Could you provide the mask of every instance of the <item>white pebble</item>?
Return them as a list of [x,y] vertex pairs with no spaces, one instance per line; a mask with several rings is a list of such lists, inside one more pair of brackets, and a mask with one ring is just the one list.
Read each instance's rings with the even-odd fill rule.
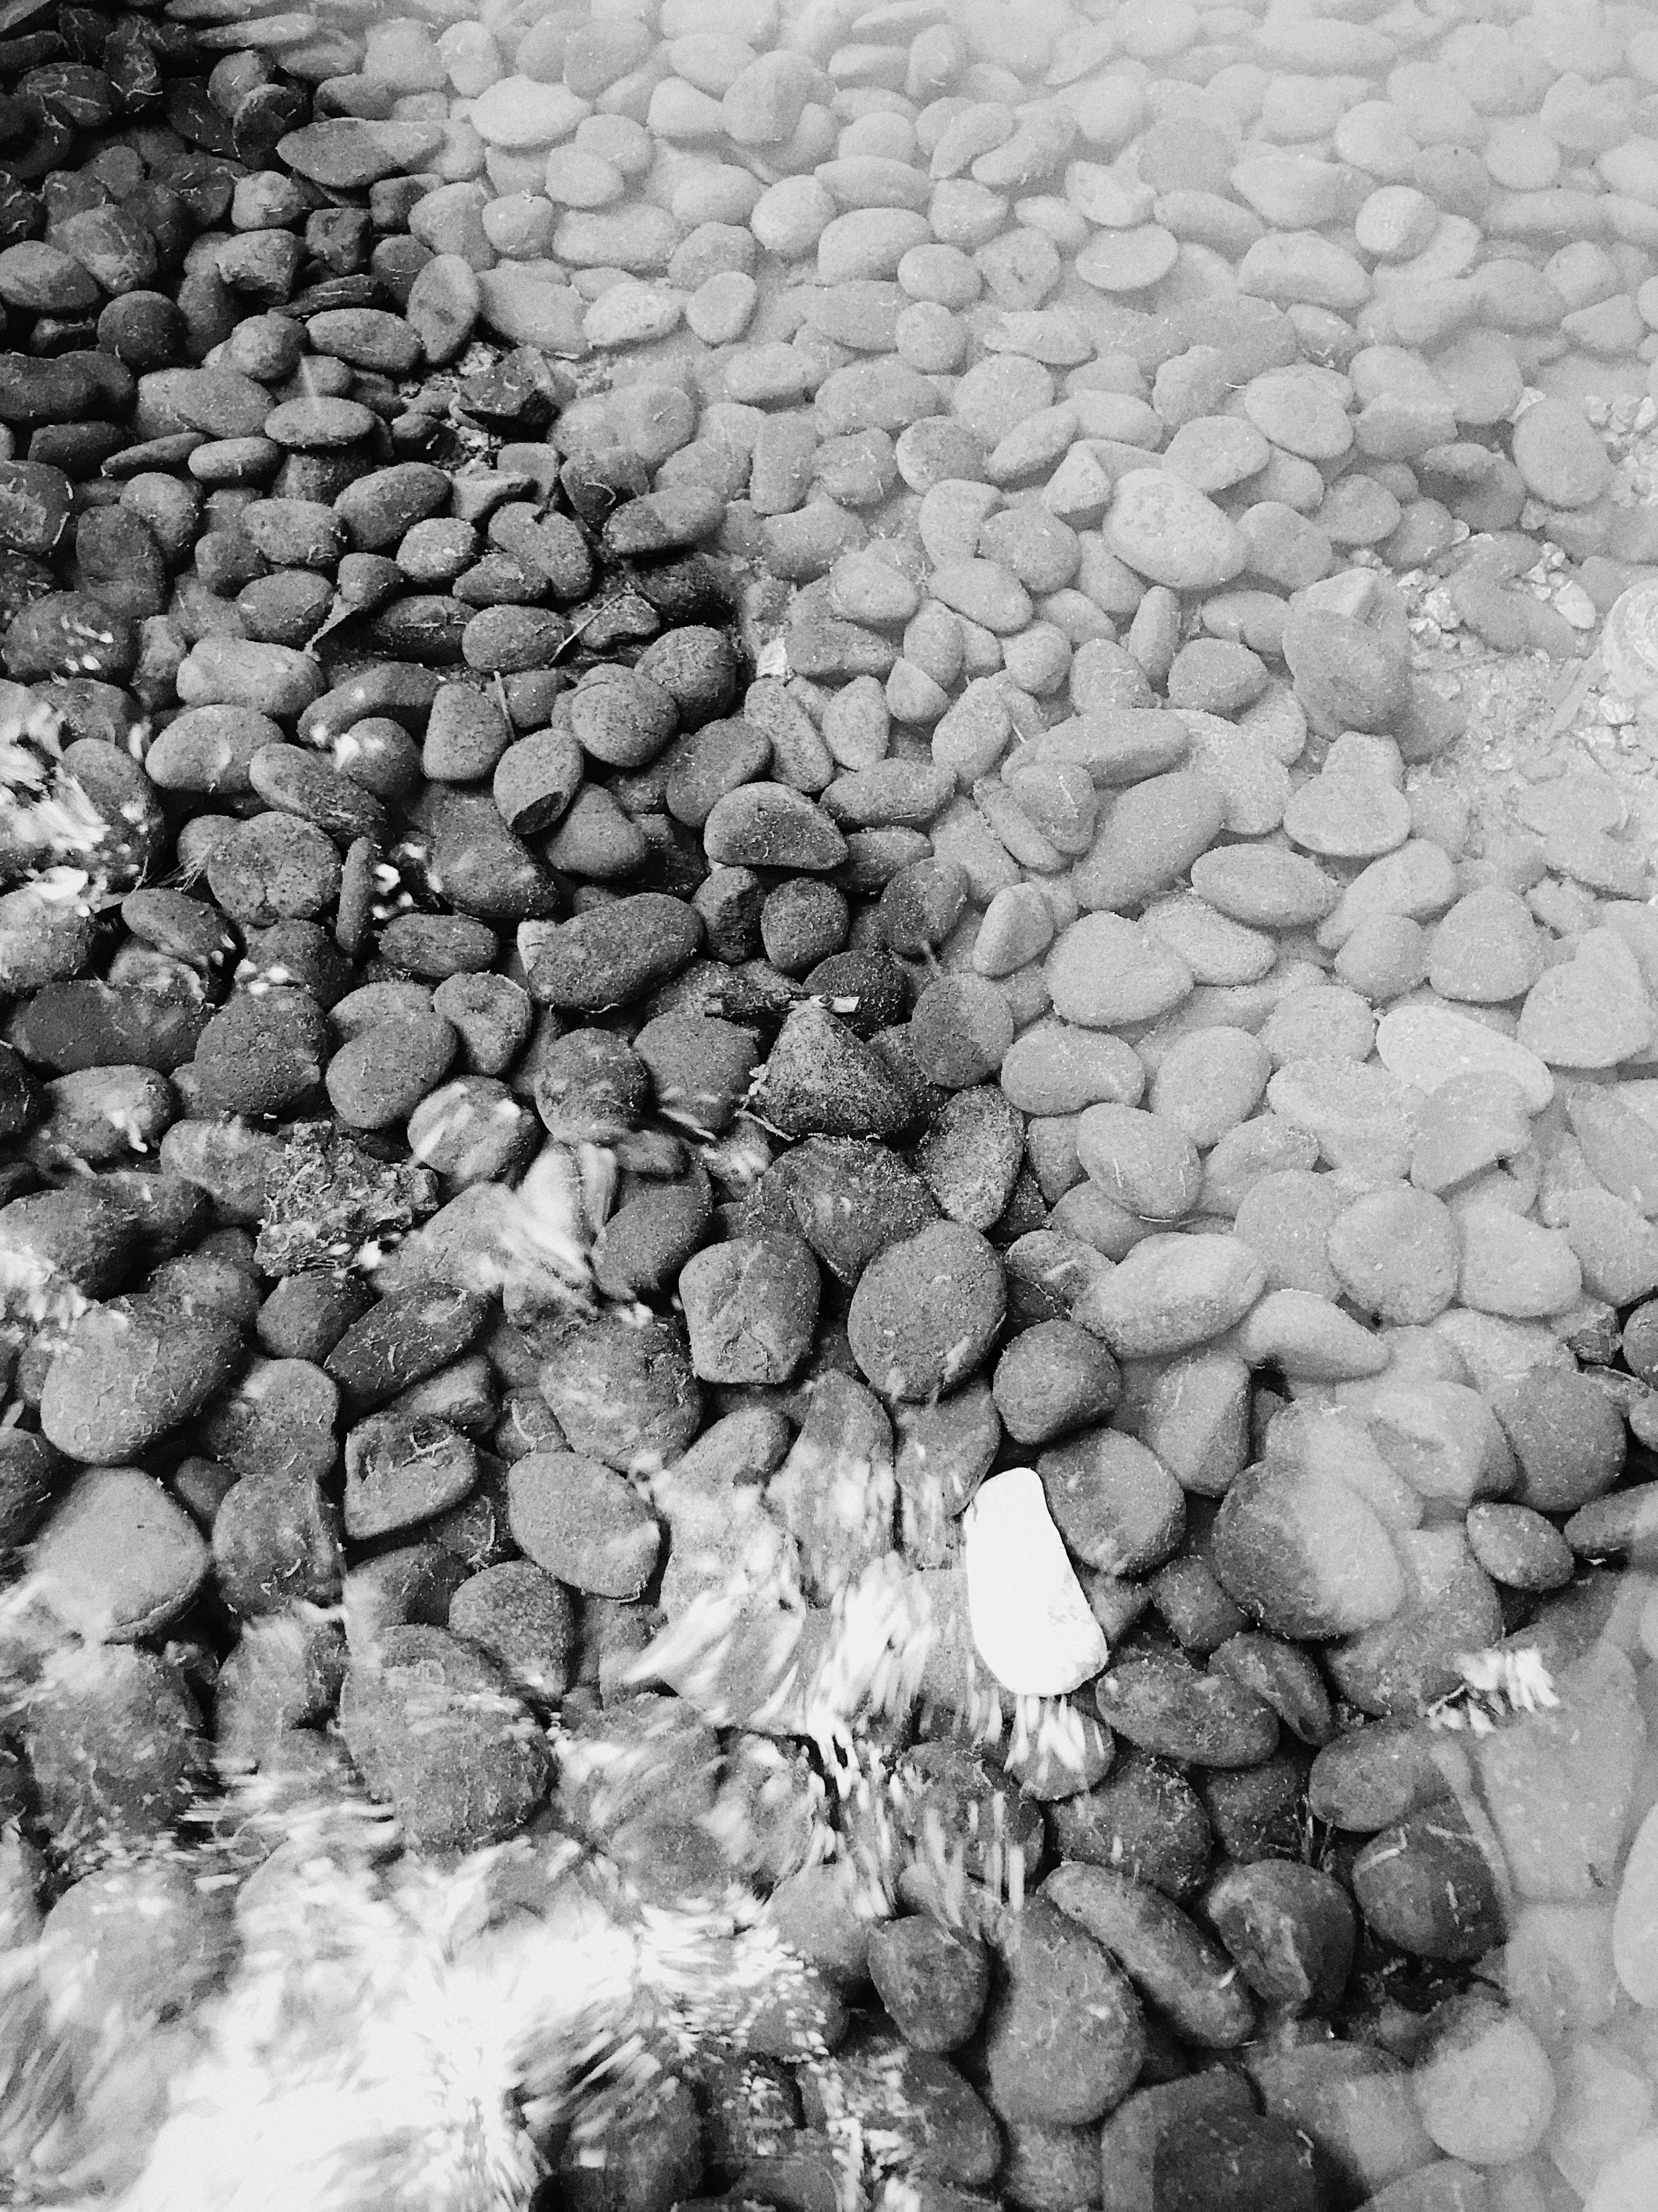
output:
[[970,1629],[981,1658],[1002,1686],[1017,1695],[1065,1695],[1101,1672],[1108,1656],[1105,1637],[1090,1608],[1049,1512],[1040,1478],[1032,1468],[1013,1468],[983,1484],[963,1519]]

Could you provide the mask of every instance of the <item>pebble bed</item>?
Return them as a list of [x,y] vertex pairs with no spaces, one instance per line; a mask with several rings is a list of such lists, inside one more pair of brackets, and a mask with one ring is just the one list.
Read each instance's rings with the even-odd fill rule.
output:
[[[0,1627],[0,1914],[69,2085],[9,2179],[18,2203],[120,2202],[148,2144],[76,2088],[109,2022],[167,2074],[295,1852],[234,1808],[380,1803],[411,1856],[568,1870],[620,1922],[700,1899],[781,1940],[793,1978],[668,2064],[610,2127],[604,2165],[562,2123],[538,2136],[549,2203],[585,2212],[900,2203],[927,2212],[1651,2212],[1658,2186],[1658,919],[1648,845],[1616,781],[1559,757],[1515,797],[1461,791],[1462,660],[1542,655],[1603,729],[1639,730],[1658,696],[1658,21],[1597,0],[1193,5],[1190,0],[508,0],[257,13],[233,0],[123,9],[14,0],[0,14],[0,1534],[12,1566]],[[0,2137],[15,2154],[39,2085],[0,2037]]]

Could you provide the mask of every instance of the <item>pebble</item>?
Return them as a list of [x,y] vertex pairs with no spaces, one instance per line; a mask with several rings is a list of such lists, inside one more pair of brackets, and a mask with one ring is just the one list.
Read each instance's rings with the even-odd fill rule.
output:
[[1513,442],[1513,459],[1527,490],[1553,507],[1573,508],[1587,506],[1606,489],[1611,479],[1611,465],[1602,443],[1580,412],[1561,401],[1545,398],[1527,409],[1515,424]]
[[923,1400],[971,1373],[983,1358],[1001,1326],[1006,1301],[1003,1270],[993,1251],[979,1233],[958,1223],[939,1223],[886,1249],[870,1263],[859,1281],[847,1317],[848,1340],[859,1367],[878,1393],[905,1401]]
[[959,1936],[923,1914],[914,1914],[886,1923],[872,1933],[868,1953],[871,1979],[911,2048],[941,2052],[957,2048],[976,2028],[988,1991],[991,1966],[983,1945],[974,1938]]
[[1089,2125],[1115,2106],[1132,2086],[1145,2046],[1143,2020],[1131,1986],[1106,1953],[1074,1923],[1038,1898],[1029,1902],[999,1951],[1005,1986],[990,2002],[984,2029],[989,2086],[999,2110],[1009,2118],[1070,2125]]
[[1060,936],[1044,966],[1048,988],[1056,1014],[1084,1028],[1114,1029],[1126,1023],[1155,1019],[1187,999],[1193,988],[1193,974],[1179,954],[1141,927],[1114,914],[1096,913],[1082,916]]
[[1385,1528],[1357,1493],[1338,1481],[1316,1479],[1309,1471],[1269,1463],[1249,1472],[1230,1489],[1215,1528],[1215,1570],[1223,1584],[1249,1615],[1271,1633],[1296,1638],[1345,1635],[1391,1617],[1403,1600],[1405,1586],[1398,1559]]
[[1148,1887],[1102,1867],[1073,1863],[1059,1869],[1044,1882],[1040,1894],[1080,1924],[1117,1960],[1143,1996],[1189,2039],[1205,2048],[1230,2048],[1248,2038],[1255,2022],[1254,2008],[1224,1950],[1177,1905]]
[[1315,863],[1294,854],[1264,846],[1216,846],[1192,863],[1192,888],[1212,907],[1230,920],[1259,929],[1278,930],[1306,927],[1321,921],[1335,905],[1339,888]]
[[1612,1957],[1619,1983],[1637,2004],[1649,2005],[1658,1990],[1658,1922],[1652,1911],[1655,1886],[1658,1886],[1658,1813],[1648,1812],[1637,1832],[1625,1863],[1615,1902],[1612,1925]]
[[688,1261],[679,1276],[679,1297],[685,1310],[693,1371],[704,1382],[769,1385],[788,1381],[810,1347],[817,1317],[818,1285],[816,1265],[805,1246],[793,1238],[761,1237],[710,1247]]
[[1265,1275],[1253,1251],[1237,1237],[1201,1234],[1149,1238],[1139,1243],[1111,1273],[1085,1291],[1073,1310],[1076,1319],[1104,1340],[1118,1358],[1140,1358],[1186,1352],[1220,1336],[1248,1312],[1264,1289]]
[[1209,591],[1230,581],[1247,564],[1247,547],[1236,525],[1195,485],[1163,470],[1129,469],[1117,481],[1102,532],[1108,550],[1145,579],[1181,591]]
[[73,1678],[47,1685],[31,1705],[23,1740],[43,1816],[68,1841],[70,1865],[77,1873],[91,1873],[116,1851],[153,1845],[185,1808],[207,1770],[200,1711],[179,1671],[150,1650],[123,1646],[95,1646]]
[[573,1453],[533,1452],[515,1462],[507,1478],[508,1518],[514,1539],[525,1556],[557,1581],[578,1591],[609,1599],[638,1596],[657,1561],[661,1532],[648,1507],[624,1476],[594,1461]]
[[441,142],[442,131],[429,124],[367,121],[345,117],[311,124],[278,141],[276,152],[288,167],[317,185],[336,191],[361,189],[416,167],[435,152]]
[[228,1380],[240,1345],[234,1326],[205,1316],[131,1315],[109,1308],[92,1308],[74,1325],[46,1370],[40,1403],[41,1431],[49,1441],[76,1461],[99,1466],[129,1466],[154,1442],[200,1410]]
[[185,1611],[209,1571],[209,1551],[191,1522],[160,1485],[134,1467],[94,1468],[79,1478],[54,1508],[34,1547],[34,1566],[46,1601],[58,1619],[88,1640],[133,1641],[164,1628]]
[[1573,1903],[1595,1900],[1613,1885],[1615,1863],[1626,1836],[1644,1735],[1632,1668],[1617,1649],[1603,1645],[1556,1674],[1557,1706],[1521,1716],[1479,1745],[1475,1759],[1482,1790],[1515,1891],[1521,1897]]
[[1563,1233],[1521,1218],[1495,1200],[1468,1203],[1460,1212],[1458,1224],[1461,1249],[1457,1291],[1461,1303],[1478,1310],[1522,1320],[1558,1313],[1573,1304],[1582,1291],[1582,1273],[1576,1256]]
[[1308,606],[1292,613],[1284,629],[1283,653],[1295,680],[1296,695],[1314,727],[1333,736],[1344,729],[1384,732],[1404,714],[1408,700],[1408,666],[1399,640],[1363,621],[1327,608]]
[[1072,872],[1078,902],[1091,908],[1130,908],[1175,885],[1217,840],[1227,813],[1225,793],[1213,776],[1199,769],[1153,776],[1130,786],[1114,803],[1089,851]]
[[1187,1521],[1179,1483],[1148,1448],[1133,1438],[1103,1428],[1052,1447],[1039,1459],[1038,1470],[1049,1508],[1071,1551],[1090,1566],[1111,1575],[1139,1575],[1162,1565],[1179,1547]]
[[1278,1722],[1271,1709],[1242,1686],[1225,1677],[1199,1673],[1183,1656],[1139,1651],[1120,1656],[1096,1682],[1095,1692],[1101,1716],[1115,1732],[1152,1756],[1229,1770],[1252,1768],[1270,1756],[1278,1741]]
[[1421,1004],[1389,1012],[1377,1024],[1376,1051],[1384,1066],[1400,1081],[1430,1094],[1456,1078],[1471,1075],[1505,1079],[1515,1085],[1529,1113],[1541,1113],[1554,1096],[1553,1080],[1545,1062],[1527,1047],[1449,1008]]
[[1393,1540],[1411,1584],[1405,1601],[1390,1620],[1332,1649],[1329,1662],[1332,1678],[1343,1692],[1370,1712],[1383,1714],[1412,1711],[1418,1702],[1448,1693],[1461,1680],[1455,1652],[1480,1650],[1500,1632],[1501,1608],[1495,1589],[1473,1561],[1460,1528],[1425,1528],[1396,1530]]
[[1527,992],[1516,1034],[1519,1042],[1551,1066],[1605,1068],[1641,1055],[1652,1040],[1654,1017],[1638,961],[1623,939],[1608,931],[1591,930],[1582,935],[1571,962],[1546,970]]
[[1479,1004],[1504,1004],[1527,994],[1543,974],[1544,955],[1535,924],[1522,899],[1497,884],[1469,892],[1446,913],[1432,931],[1427,978],[1441,998]]
[[1295,2008],[1321,2010],[1346,1984],[1357,1931],[1351,1898],[1337,1880],[1316,1868],[1292,1861],[1265,1860],[1226,1869],[1211,1886],[1205,1899],[1207,1917],[1250,1989],[1262,2000]]
[[1293,843],[1321,857],[1348,860],[1373,859],[1402,846],[1411,832],[1409,806],[1404,796],[1379,777],[1327,771],[1300,786],[1284,811],[1284,830]]
[[519,948],[525,956],[531,995],[545,1005],[594,1010],[635,1000],[681,969],[695,952],[701,932],[695,913],[682,902],[662,894],[645,892],[622,898],[559,925],[525,924]]
[[1448,1206],[1427,1193],[1400,1187],[1365,1193],[1342,1212],[1328,1230],[1326,1248],[1330,1264],[1345,1292],[1358,1308],[1385,1322],[1411,1326],[1424,1325],[1449,1304],[1457,1290],[1460,1259],[1456,1224]]
[[410,1839],[429,1847],[457,1847],[486,1842],[513,1831],[545,1792],[551,1765],[544,1741],[492,1662],[440,1628],[397,1626],[382,1633],[372,1662],[355,1661],[342,1688],[341,1732],[372,1793],[389,1804]]
[[1418,2108],[1429,2135],[1447,2154],[1481,2166],[1508,2164],[1524,2157],[1546,2134],[1555,2102],[1555,2080],[1548,2056],[1530,2027],[1492,1999],[1471,1993],[1447,2000],[1430,2017],[1424,2050],[1418,2059],[1414,2084]]
[[1451,1962],[1479,1957],[1501,1936],[1503,1923],[1499,1894],[1485,1856],[1461,1814],[1440,1808],[1414,1814],[1376,1835],[1359,1853],[1353,1867],[1354,1894],[1367,1922],[1415,1957]]
[[1066,1431],[1104,1419],[1114,1409],[1120,1393],[1120,1376],[1114,1363],[1095,1339],[1067,1320],[1041,1322],[1023,1332],[998,1362],[993,1385],[995,1405],[1007,1433],[1017,1443],[1029,1445],[1045,1443]]
[[1515,1455],[1518,1477],[1514,1496],[1519,1503],[1545,1512],[1572,1511],[1612,1487],[1624,1468],[1626,1441],[1618,1413],[1589,1381],[1570,1370],[1556,1372],[1541,1368],[1505,1382],[1493,1395],[1492,1405]]
[[1090,1610],[1044,1500],[1042,1481],[1031,1469],[1019,1468],[996,1476],[979,1487],[963,1518],[963,1547],[969,1619],[975,1649],[1002,1687],[1020,1696],[1060,1696],[1097,1674],[1108,1657],[1105,1637]]
[[1138,1108],[1102,1103],[1085,1109],[1078,1127],[1078,1158],[1088,1176],[1127,1210],[1148,1221],[1174,1221],[1191,1209],[1201,1185],[1201,1172],[1196,1147],[1175,1123]]

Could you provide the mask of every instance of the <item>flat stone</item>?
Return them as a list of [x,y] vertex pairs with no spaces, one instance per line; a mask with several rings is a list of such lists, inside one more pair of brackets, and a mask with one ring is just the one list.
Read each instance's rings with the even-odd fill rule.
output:
[[0,250],[0,302],[27,313],[67,316],[83,314],[99,303],[100,288],[82,264],[60,248],[40,240],[25,240]]
[[1115,1268],[1088,1288],[1073,1305],[1073,1319],[1103,1338],[1119,1358],[1145,1358],[1183,1352],[1220,1336],[1244,1316],[1265,1289],[1265,1275],[1256,1255],[1239,1238],[1228,1235],[1197,1234],[1149,1237],[1139,1243]]
[[1514,1486],[1513,1455],[1489,1406],[1478,1391],[1459,1382],[1402,1376],[1396,1381],[1382,1381],[1371,1398],[1368,1423],[1374,1442],[1389,1467],[1424,1498],[1465,1513],[1479,1498],[1503,1493]]
[[8,460],[0,464],[0,547],[39,559],[52,554],[62,537],[73,511],[73,491],[68,477],[59,469],[27,461]]
[[1130,909],[1177,884],[1219,835],[1226,818],[1226,794],[1217,779],[1200,770],[1177,770],[1131,785],[1114,803],[1090,849],[1072,870],[1072,884],[1079,902],[1091,908]]
[[1340,894],[1339,885],[1311,860],[1276,847],[1241,845],[1212,848],[1192,864],[1192,888],[1212,907],[1230,920],[1259,929],[1281,930],[1313,926],[1332,912]]
[[669,289],[631,281],[612,284],[588,310],[583,323],[584,334],[592,346],[610,348],[647,343],[669,335],[679,324],[686,305],[683,295]]
[[1266,223],[1279,230],[1315,229],[1353,216],[1353,179],[1342,165],[1317,159],[1299,151],[1262,147],[1250,149],[1233,167],[1230,180],[1232,192],[1251,207]]
[[1227,416],[1204,416],[1182,422],[1162,454],[1162,465],[1211,496],[1246,481],[1266,467],[1271,455],[1267,441],[1254,422]]
[[1429,2036],[1416,2057],[1412,2086],[1418,2110],[1430,2137],[1449,2159],[1468,2160],[1468,2172],[1524,2160],[1548,2134],[1557,2093],[1551,2057],[1526,2021],[1488,1991],[1469,1990],[1436,2008]]
[[1527,409],[1515,425],[1511,440],[1512,457],[1527,490],[1550,506],[1569,508],[1583,507],[1600,497],[1612,482],[1612,461],[1600,436],[1578,409],[1563,399],[1544,398]]
[[1391,1619],[1328,1647],[1323,1656],[1333,1689],[1372,1716],[1417,1715],[1424,1705],[1453,1691],[1463,1681],[1460,1656],[1494,1644],[1503,1634],[1503,1613],[1496,1588],[1473,1559],[1461,1522],[1394,1530],[1392,1538],[1407,1576],[1407,1597]]
[[1350,411],[1353,390],[1347,379],[1333,371],[1303,363],[1266,372],[1248,383],[1241,398],[1247,417],[1274,446],[1315,462],[1333,461],[1350,451],[1354,434]]
[[1582,1293],[1582,1277],[1577,1258],[1564,1234],[1520,1217],[1497,1201],[1487,1199],[1466,1205],[1458,1218],[1461,1254],[1459,1283],[1460,1302],[1477,1310],[1519,1320],[1544,1318],[1567,1310]]
[[1127,1210],[1143,1220],[1174,1221],[1187,1212],[1195,1201],[1202,1181],[1197,1148],[1175,1122],[1139,1108],[1107,1102],[1090,1106],[1083,1112],[1078,1131],[1078,1159],[1090,1179]]
[[1483,1795],[1519,1895],[1567,1904],[1599,1901],[1613,1883],[1646,1735],[1632,1668],[1625,1654],[1608,1641],[1558,1672],[1554,1680],[1555,1706],[1521,1715],[1472,1745]]
[[970,1626],[978,1655],[1004,1688],[1017,1695],[1064,1696],[1098,1674],[1108,1657],[1106,1639],[1090,1608],[1048,1510],[1041,1480],[1033,1469],[1015,1468],[981,1485],[963,1516],[963,1532]]
[[1260,1257],[1270,1288],[1296,1287],[1332,1299],[1340,1294],[1341,1285],[1327,1257],[1327,1238],[1343,1209],[1332,1176],[1314,1172],[1312,1164],[1318,1157],[1315,1137],[1273,1117],[1275,1127],[1303,1144],[1308,1164],[1264,1165],[1239,1198],[1235,1214],[1236,1232]]
[[1118,1960],[1137,1987],[1179,2033],[1200,2047],[1225,2050],[1246,2040],[1257,2024],[1254,2003],[1226,1951],[1172,1900],[1118,1869],[1074,1863],[1058,1868],[1043,1884],[1042,1894],[1078,1921]]
[[[1619,1981],[1637,2003],[1645,2008],[1658,2002],[1658,1808],[1644,1817],[1624,1866],[1612,1921],[1612,1955]],[[1658,2184],[1658,2157],[1654,2157],[1643,2178]],[[1642,2200],[1638,2187],[1630,2189],[1624,2200],[1632,2207]]]
[[1218,1581],[1252,1620],[1277,1636],[1321,1638],[1351,1633],[1390,1617],[1404,1596],[1404,1577],[1386,1528],[1357,1493],[1336,1480],[1271,1461],[1241,1475],[1229,1491],[1216,1522],[1213,1563]]
[[1345,317],[1352,316],[1370,296],[1370,279],[1360,260],[1347,250],[1313,231],[1272,232],[1249,246],[1236,270],[1241,291],[1284,307],[1298,304],[1322,307]]
[[583,118],[592,112],[591,105],[558,83],[545,83],[525,76],[507,76],[497,80],[472,102],[470,120],[487,145],[507,151],[535,150],[549,147],[572,135]]
[[1531,988],[1521,1012],[1517,1042],[1552,1066],[1600,1069],[1645,1053],[1653,1040],[1654,1014],[1637,957],[1623,939],[1608,929],[1594,929],[1580,938],[1574,959],[1546,969]]
[[1383,1371],[1389,1357],[1386,1346],[1334,1303],[1313,1293],[1286,1288],[1269,1292],[1247,1317],[1238,1338],[1239,1351],[1252,1366],[1275,1365],[1288,1376],[1309,1382],[1338,1382],[1361,1379]]
[[1054,1010],[1061,1018],[1086,1028],[1109,1029],[1131,1022],[1153,1020],[1181,1003],[1194,988],[1191,970],[1177,952],[1138,925],[1117,915],[1102,913],[1084,915],[1060,936],[1046,962],[1045,973]]
[[1139,293],[1158,283],[1173,267],[1179,253],[1179,241],[1159,224],[1149,223],[1134,228],[1103,231],[1095,236],[1075,258],[1075,276],[1096,289],[1111,295]]
[[1302,601],[1294,608],[1284,626],[1282,650],[1295,679],[1296,695],[1314,728],[1332,738],[1346,729],[1380,732],[1392,728],[1409,704],[1409,658],[1406,639],[1327,607]]
[[313,123],[280,139],[276,151],[282,162],[313,183],[335,191],[363,190],[383,179],[421,169],[442,146],[444,132],[437,124],[389,121],[380,122],[340,118]]
[[1540,1113],[1554,1096],[1554,1081],[1543,1060],[1526,1046],[1455,1010],[1419,1004],[1391,1011],[1377,1025],[1376,1051],[1384,1066],[1403,1083],[1429,1094],[1456,1076],[1479,1073],[1509,1078],[1516,1085],[1530,1112]]
[[554,258],[576,268],[618,268],[637,275],[663,270],[679,240],[680,227],[667,210],[645,203],[599,210],[567,210],[561,217],[551,240]]
[[135,1467],[99,1467],[82,1474],[54,1509],[34,1548],[32,1565],[46,1602],[60,1621],[89,1641],[131,1642],[157,1632],[185,1610],[208,1571],[210,1553],[193,1522],[168,1491]]
[[1448,1208],[1429,1192],[1395,1186],[1361,1194],[1334,1222],[1327,1238],[1327,1254],[1344,1291],[1357,1307],[1388,1323],[1423,1326],[1451,1303],[1457,1285],[1458,1249],[1455,1225]]
[[1404,794],[1378,775],[1326,771],[1300,785],[1292,793],[1284,811],[1284,828],[1294,844],[1323,857],[1346,860],[1370,860],[1397,848],[1407,840],[1412,827],[1409,805]]
[[1353,1892],[1366,1920],[1377,1934],[1416,1957],[1451,1962],[1476,1960],[1503,1941],[1505,1918],[1491,1865],[1459,1808],[1435,1806],[1382,1830],[1361,1850],[1354,1865]]
[[1315,983],[1284,993],[1258,1032],[1276,1067],[1306,1060],[1364,1061],[1370,1057],[1376,1036],[1376,1021],[1370,1007],[1359,994],[1339,984]]
[[1278,1070],[1267,1086],[1267,1103],[1284,1121],[1314,1135],[1323,1156],[1333,1167],[1352,1169],[1371,1182],[1404,1176],[1408,1170],[1415,1141],[1414,1095],[1406,1085],[1382,1065],[1339,1060],[1301,1059]]
[[1458,888],[1455,865],[1443,847],[1423,837],[1412,837],[1394,852],[1371,861],[1348,885],[1318,936],[1321,950],[1339,952],[1362,922],[1379,915],[1400,916],[1419,921],[1431,921],[1453,905]]
[[997,560],[973,559],[946,563],[935,568],[929,580],[929,592],[940,603],[999,635],[1012,635],[1024,629],[1030,623],[1034,611],[1029,593],[1018,579]]
[[1121,2100],[1139,2070],[1145,2047],[1145,2027],[1131,1985],[1106,1951],[1077,1924],[1038,1897],[1029,1899],[1002,1942],[1005,1983],[988,2014],[983,2032],[988,2081],[997,2111],[1011,2118],[1070,2126],[1092,2124]]
[[548,280],[531,267],[503,263],[477,274],[482,313],[488,324],[514,345],[533,345],[556,355],[579,356],[588,349],[584,325],[587,302],[571,285]]
[[1543,975],[1544,954],[1537,927],[1523,899],[1499,884],[1481,886],[1459,900],[1433,928],[1427,978],[1441,997],[1476,1004],[1503,1004],[1527,994]]
[[1177,591],[1207,591],[1230,581],[1248,565],[1248,544],[1239,529],[1210,499],[1187,480],[1161,469],[1130,470],[1120,477],[1102,531],[1108,548],[1138,574]]
[[1564,1587],[1572,1580],[1576,1564],[1570,1547],[1556,1526],[1530,1507],[1487,1500],[1471,1507],[1466,1525],[1470,1547],[1479,1564],[1498,1586],[1538,1595]]

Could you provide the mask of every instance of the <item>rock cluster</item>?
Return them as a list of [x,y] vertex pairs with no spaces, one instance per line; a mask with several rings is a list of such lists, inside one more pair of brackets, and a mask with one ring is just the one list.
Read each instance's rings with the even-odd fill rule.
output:
[[[1647,1744],[1658,1405],[1658,935],[1648,852],[1612,781],[1576,771],[1475,805],[1439,774],[1461,712],[1416,646],[1399,572],[1435,573],[1467,633],[1493,650],[1573,658],[1658,550],[1582,400],[1646,395],[1658,334],[1658,36],[1639,10],[1544,0],[1479,9],[739,0],[256,15],[210,0],[116,14],[21,5],[0,40],[0,1288],[5,1301],[0,1525],[20,1588],[0,1756],[3,1908],[88,2019],[167,2014],[227,1970],[234,1936],[173,1847],[253,1779],[283,1802],[380,1802],[411,1853],[578,1839],[638,1905],[758,1893],[799,1983],[632,2112],[602,2181],[559,2145],[561,2188],[623,2212],[704,2197],[817,2208],[836,2190],[848,2115],[930,2207],[1327,2212],[1635,2206],[1658,2181],[1649,2008],[1658,2002],[1658,1771]],[[1570,565],[1550,602],[1522,586],[1545,540]]]

